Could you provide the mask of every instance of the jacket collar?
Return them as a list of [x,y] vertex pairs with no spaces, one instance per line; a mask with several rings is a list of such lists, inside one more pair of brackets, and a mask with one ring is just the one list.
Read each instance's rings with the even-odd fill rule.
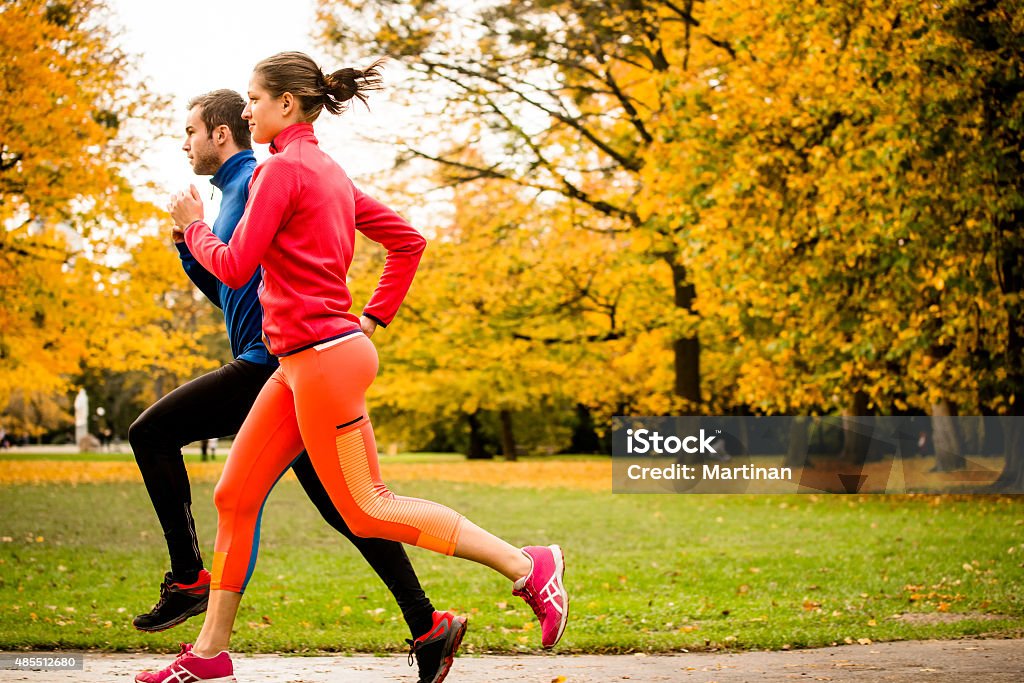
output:
[[251,149],[238,152],[223,163],[211,179],[210,183],[220,190],[233,178],[247,161],[255,159],[254,152]]
[[318,142],[314,134],[313,127],[311,123],[302,122],[293,124],[287,127],[278,134],[269,145],[270,152],[274,154],[281,152],[294,140],[305,138],[309,138],[315,144]]

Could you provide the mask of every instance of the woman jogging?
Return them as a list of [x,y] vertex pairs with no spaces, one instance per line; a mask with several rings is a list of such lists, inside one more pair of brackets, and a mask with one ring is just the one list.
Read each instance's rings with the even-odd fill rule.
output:
[[252,570],[261,508],[271,487],[304,447],[332,501],[354,533],[407,543],[488,565],[513,581],[513,593],[524,598],[540,620],[543,646],[550,649],[563,635],[569,602],[562,580],[565,562],[558,546],[513,547],[441,504],[393,495],[381,481],[374,437],[364,398],[377,372],[377,354],[368,336],[393,319],[412,281],[425,242],[403,222],[380,226],[373,238],[389,250],[380,283],[361,318],[353,314],[346,276],[352,258],[357,206],[365,213],[382,206],[358,190],[334,161],[319,149],[312,125],[323,109],[338,115],[352,97],[366,101],[366,91],[380,88],[379,63],[364,71],[343,69],[326,76],[307,55],[288,51],[263,60],[255,67],[249,86],[249,103],[243,114],[257,143],[270,143],[271,158],[256,169],[245,212],[228,245],[217,238],[206,224],[197,190],[173,197],[171,213],[195,259],[228,286],[247,281],[259,266],[263,273],[264,336],[281,365],[262,390],[234,443],[215,496],[219,516],[208,615],[194,647],[187,646],[168,669],[136,678],[145,682],[233,680],[233,668],[226,650],[244,586]]

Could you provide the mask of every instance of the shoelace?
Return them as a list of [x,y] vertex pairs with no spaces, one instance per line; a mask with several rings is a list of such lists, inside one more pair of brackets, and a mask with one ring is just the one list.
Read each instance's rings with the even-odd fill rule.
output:
[[[167,583],[161,583],[160,590],[160,597],[157,603],[153,608],[152,612],[158,611],[166,602],[170,591],[169,587]],[[180,644],[184,646],[184,643]]]
[[413,666],[415,659],[415,654],[421,646],[411,639],[406,639],[406,643],[410,645],[410,650],[408,656],[408,665]]
[[187,656],[190,652],[188,643],[180,642],[179,644],[180,650],[174,661],[166,668],[158,672],[159,674],[170,673],[174,666]]
[[528,586],[524,586],[519,592],[534,612],[537,617],[542,620],[546,612],[546,606],[542,603]]

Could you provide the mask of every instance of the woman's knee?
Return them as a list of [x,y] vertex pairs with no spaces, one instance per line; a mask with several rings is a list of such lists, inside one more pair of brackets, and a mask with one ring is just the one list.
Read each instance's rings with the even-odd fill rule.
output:
[[360,538],[368,538],[379,537],[380,533],[380,522],[359,508],[356,508],[353,512],[344,516],[344,520],[353,535]]
[[349,509],[342,510],[344,519],[354,535],[363,538],[383,538],[389,540],[402,540],[394,537],[389,531],[388,516],[384,514],[384,508],[397,497],[381,483],[374,487],[374,495],[367,497],[360,497],[356,499],[365,501],[363,505],[355,504]]
[[237,515],[258,514],[263,501],[253,500],[251,496],[246,496],[243,489],[222,479],[214,488],[214,503],[219,515],[223,516],[229,514]]

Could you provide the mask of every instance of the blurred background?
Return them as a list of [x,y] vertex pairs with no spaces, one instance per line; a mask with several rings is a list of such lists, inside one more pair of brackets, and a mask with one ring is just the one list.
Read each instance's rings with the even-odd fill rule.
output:
[[[1020,415],[1024,405],[1024,231],[1024,8],[1020,2],[803,1],[584,0],[345,0],[298,3],[137,3],[96,0],[11,0],[0,6],[0,86],[0,426],[11,444],[73,442],[73,399],[86,390],[91,434],[122,441],[132,420],[158,396],[229,359],[221,317],[185,278],[169,240],[166,195],[194,180],[180,147],[187,98],[218,86],[245,90],[252,63],[280,49],[303,49],[331,69],[388,56],[387,90],[362,109],[316,124],[325,148],[369,191],[404,213],[430,240],[417,279],[394,325],[375,336],[383,364],[369,401],[383,451],[453,451],[476,457],[608,452],[611,415]],[[352,285],[357,303],[368,299],[383,263],[384,251],[365,240],[357,252]],[[1011,455],[1002,482],[1021,486],[1024,462]]]
[[[181,152],[188,99],[224,86],[245,92],[253,64],[276,51],[303,49],[329,70],[387,58],[385,90],[340,117],[320,117],[316,136],[362,188],[402,212],[430,241],[415,282],[395,322],[375,335],[382,367],[369,399],[386,481],[398,493],[443,501],[514,543],[557,542],[567,548],[574,615],[561,652],[664,652],[797,647],[923,638],[1022,636],[1024,499],[1009,495],[613,495],[609,432],[613,414],[716,421],[732,463],[744,461],[728,436],[754,416],[794,416],[749,450],[840,481],[847,490],[911,490],[912,474],[934,492],[965,481],[1009,492],[1024,490],[1024,142],[1024,2],[1005,0],[730,0],[712,3],[689,0],[177,0],[1,0],[0,5],[0,453],[0,649],[174,650],[198,631],[199,619],[160,637],[136,632],[130,618],[151,606],[166,563],[164,539],[125,439],[130,423],[159,396],[230,359],[223,318],[186,279],[170,241],[167,196],[195,181],[212,220],[220,199]],[[322,524],[297,481],[286,475],[267,504],[257,573],[240,614],[234,646],[243,651],[399,651],[407,633],[392,599],[355,552]],[[435,604],[472,616],[463,653],[526,652],[538,646],[533,618],[490,571],[413,548],[410,554]],[[230,444],[224,440],[187,453],[199,542],[209,552],[217,523],[212,494]],[[860,415],[912,420],[895,461],[846,428]],[[362,240],[351,273],[357,312],[370,297],[385,259],[381,247]]]

